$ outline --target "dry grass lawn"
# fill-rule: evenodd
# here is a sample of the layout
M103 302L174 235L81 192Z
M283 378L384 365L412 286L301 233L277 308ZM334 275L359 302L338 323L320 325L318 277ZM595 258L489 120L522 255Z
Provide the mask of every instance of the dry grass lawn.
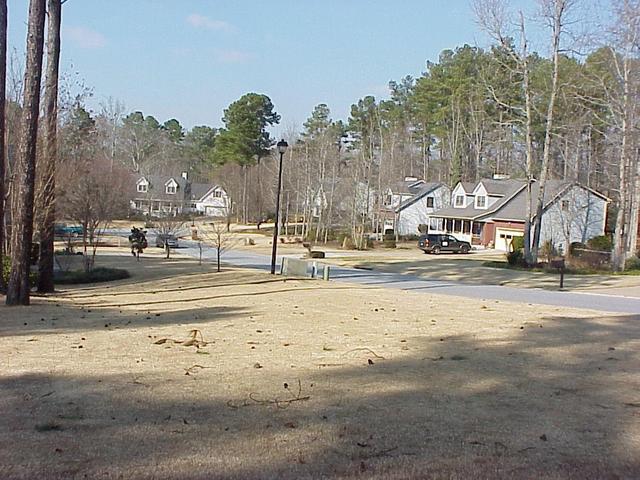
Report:
M0 307L0 478L251 479L346 478L402 479L409 478L553 478L639 478L640 470L640 316L608 316L594 312L442 296L329 283L279 279L256 271L229 269L221 273L181 257L168 260L147 253L141 262L113 253L98 260L133 270L133 278L111 284L66 288L50 298L36 298L32 307ZM195 329L198 342L174 343L188 340Z

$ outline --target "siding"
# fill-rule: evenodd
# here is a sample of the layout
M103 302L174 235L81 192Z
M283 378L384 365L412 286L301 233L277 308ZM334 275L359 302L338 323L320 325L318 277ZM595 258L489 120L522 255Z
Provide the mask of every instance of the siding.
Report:
M551 205L543 214L541 230L541 245L550 240L554 246L561 249L565 254L570 243L575 242L585 242L594 237L604 234L606 210L606 201L600 197L595 195L588 190L577 186L573 186ZM563 211L562 206L564 201L568 202L567 209Z
M449 188L442 186L428 194L408 207L400 211L398 215L398 234L402 236L413 235L419 235L418 226L421 224L429 224L429 216L436 210L449 206L450 198ZM427 207L427 198L434 197L434 208Z

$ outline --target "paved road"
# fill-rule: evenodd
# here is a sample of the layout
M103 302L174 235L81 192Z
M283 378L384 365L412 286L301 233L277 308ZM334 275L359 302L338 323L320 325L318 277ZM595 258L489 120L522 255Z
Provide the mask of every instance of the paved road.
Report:
M331 280L341 282L347 282L376 287L395 288L403 290L490 300L512 301L533 304L540 304L590 309L602 311L633 314L640 314L640 298L576 292L566 292L492 285L470 285L461 283L430 280L407 274L394 274L343 267L331 266ZM223 262L242 267L259 269L269 271L270 267L270 256L239 250L229 250L223 254ZM179 252L198 258L199 253L196 242L182 241ZM214 249L203 250L203 258L211 259L215 257ZM278 257L278 266L282 260Z

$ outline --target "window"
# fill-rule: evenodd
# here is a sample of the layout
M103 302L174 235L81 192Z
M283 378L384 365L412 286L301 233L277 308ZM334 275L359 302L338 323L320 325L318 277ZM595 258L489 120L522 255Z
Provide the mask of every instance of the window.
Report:
M476 196L476 208L481 208L479 209L486 208L486 196L482 195L483 196L478 195L480 196Z
M432 197L427 197L426 204L427 208L434 208L434 198Z
M175 194L176 192L176 187L174 184L170 184L166 186L166 193L169 194Z
M463 207L464 205L464 195L456 195L455 202L455 206L458 207Z
M562 200L561 203L561 210L564 211L568 211L569 209L569 201L567 200Z
M215 190L213 196L216 198L221 198L222 196L222 192L218 190Z
M146 193L148 190L148 184L144 183L139 183L137 186L137 191L142 193Z

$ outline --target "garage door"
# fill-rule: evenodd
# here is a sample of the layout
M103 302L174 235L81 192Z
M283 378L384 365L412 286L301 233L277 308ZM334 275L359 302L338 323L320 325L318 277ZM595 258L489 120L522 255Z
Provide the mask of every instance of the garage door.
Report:
M503 251L510 251L511 240L512 241L514 237L523 237L523 231L514 229L502 228L496 228L495 241L495 249Z

